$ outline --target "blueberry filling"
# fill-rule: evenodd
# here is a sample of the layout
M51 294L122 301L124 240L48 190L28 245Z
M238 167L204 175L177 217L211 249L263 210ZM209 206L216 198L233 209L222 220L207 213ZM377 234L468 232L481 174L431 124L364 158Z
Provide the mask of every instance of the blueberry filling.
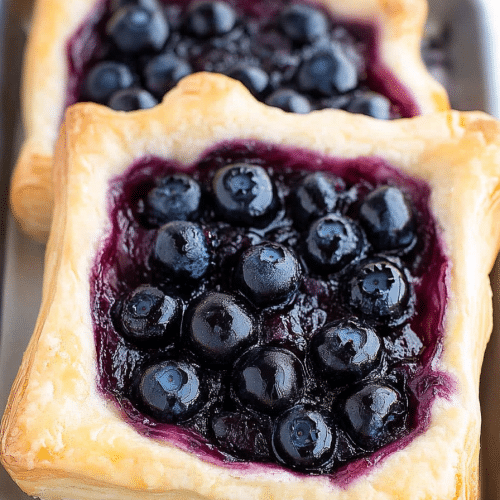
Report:
M99 102L120 110L143 109L158 101L185 76L198 71L222 73L242 82L258 100L289 112L304 113L317 109L338 108L383 119L418 115L418 109L402 87L379 62L376 28L358 24L341 22L333 18L320 6L288 0L278 0L274 2L248 2L241 0L125 0L121 1L100 0L94 11L68 43L68 54L70 71L67 105L84 100ZM128 98L125 105L122 97L118 104L114 93L134 85L134 99ZM114 74L96 76L103 63L115 65Z
M398 438L401 432L401 423L405 420L406 408L406 403L403 396L391 386L378 383L370 383L348 397L344 404L345 422L349 429L350 436L366 449L372 450Z
M172 275L174 279L178 279L197 280L204 276L208 269L210 262L210 253L203 229L196 223L184 221L172 221L159 228L156 237L151 257L152 265L157 267L166 277Z
M272 183L266 171L259 166L247 164L237 164L227 166L219 170L213 180L213 188L218 209L223 217L228 220L249 225L260 225L267 222L276 204L274 191Z
M304 372L301 362L293 353L283 348L271 347L258 347L248 351L237 361L232 379L232 384L236 396L243 406L253 409L266 414L278 414L288 407L300 397L304 384Z
M83 93L86 99L100 103L107 103L112 96L117 92L131 87L134 83L134 76L127 65L118 62L110 61L104 61L95 65L88 74L85 80L83 88Z
M217 0L211 1L204 1L192 4L188 11L187 15L186 26L189 33L197 37L202 38L215 37L227 34L234 28L237 20L237 15L233 8L226 2Z
M235 467L242 462L278 464L295 472L327 475L334 482L354 477L425 431L435 395L447 395L448 376L433 370L442 340L447 296L445 281L448 264L429 206L429 190L425 184L401 174L379 159L336 160L301 150L250 142L227 143L207 152L195 165L182 166L157 158L142 158L114 181L110 194L110 217L113 228L98 255L92 277L92 306L98 360L100 389L118 404L126 420L144 434L155 436L225 467Z
M140 286L118 303L119 310L117 322L117 327L124 337L139 345L166 345L174 341L168 336L179 328L182 316L182 301L178 298L170 297L157 288L149 286Z
M182 59L172 54L161 54L152 58L144 67L144 78L145 86L152 94L161 99L166 92L173 87L184 77L192 73L192 69L189 63Z
M297 406L287 411L277 420L273 433L273 444L275 455L279 461L292 468L303 470L311 469L316 470L327 463L332 457L335 445L334 427L329 423L327 417L316 411L307 409L301 406Z
M203 392L198 371L191 365L173 360L174 361L165 361L148 367L144 372L141 378L139 387L141 402L147 412L162 422L179 422L187 419L198 411L203 402Z
M284 33L294 42L299 44L312 43L326 36L329 28L328 21L323 12L308 5L292 4L286 8L279 18L279 23Z
M134 55L146 51L159 51L164 45L169 35L169 26L165 17L160 9L151 9L142 7L139 5L129 4L118 9L111 17L106 26L106 33L109 38L118 51L127 55Z
M179 173L166 176L159 179L156 186L148 192L147 196L141 201L140 209L144 215L144 221L154 227L158 227L169 222L191 220L196 217L198 212L201 198L201 189L198 183L190 177L184 174Z
M314 333L310 345L310 357L313 368L316 372L323 376L327 383L336 386L342 386L362 379L370 373L377 365L382 349L382 345L379 335L370 325L364 324L355 318L348 318L329 323Z
M215 292L208 292L200 301L196 303L186 312L185 327L185 338L191 349L198 357L199 361L222 366L231 366L237 356L245 346L251 345L256 339L256 329L253 319L244 306L234 297L227 294Z
M345 191L345 184L343 180L323 172L315 172L306 176L298 187L295 192L295 208L294 215L296 222L304 227L308 227L312 222L320 217L335 211L340 202Z
M363 226L369 235L373 245L379 250L385 251L390 250L401 250L411 245L415 238L415 223L411 207L409 202L401 191L395 187L389 186L381 186L368 195L361 206L360 211L360 219Z
M249 460L257 460L270 461L270 445L267 437L270 433L270 429L263 427L262 420L247 412L243 411L229 411L225 412L219 412L214 415L210 421L212 434L215 441L220 449L233 456L237 456Z
M261 306L277 305L290 300L298 289L300 284L302 273L301 266L294 254L286 247L280 244L267 242L248 248L241 256L236 269L234 282L237 289L255 304Z
M410 283L405 275L404 270L388 260L380 259L375 259L360 263L353 276L347 285L348 291L347 299L353 310L372 320L388 322L402 319L411 296Z
M129 88L115 92L111 97L108 103L109 107L117 111L132 111L142 109L148 109L153 107L159 102L150 93L143 89Z
M347 217L336 214L329 214L313 222L308 232L305 245L305 256L308 260L311 267L316 269L319 273L328 274L338 271L353 263L361 254L365 244L363 235L358 225Z

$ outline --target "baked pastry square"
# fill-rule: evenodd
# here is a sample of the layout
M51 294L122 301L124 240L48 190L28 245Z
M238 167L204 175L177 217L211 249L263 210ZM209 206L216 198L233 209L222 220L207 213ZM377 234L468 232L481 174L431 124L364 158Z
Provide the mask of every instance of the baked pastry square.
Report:
M108 104L114 108L128 110L153 106L182 77L192 72L204 70L227 74L244 82L257 96L273 105L301 113L320 107L339 107L383 117L415 115L449 108L447 97L442 87L427 72L420 57L420 40L426 13L426 2L422 0L393 0L387 3L376 0L348 1L319 0L313 4L280 0L272 2L246 2L239 0L191 3L185 0L143 0L134 2L79 0L68 3L61 0L37 0L25 61L22 99L25 139L13 176L11 188L11 204L14 215L26 232L40 241L46 241L52 214L52 159L54 145L66 106L82 100ZM136 36L137 43L128 44L131 20L151 16L143 34ZM150 13L160 2L167 9Z
M478 393L481 362L492 324L491 292L488 276L499 246L500 127L497 121L482 113L447 112L408 119L383 122L333 109L304 115L290 114L256 101L240 83L220 75L198 74L187 77L156 108L124 114L96 104L78 104L68 109L56 150L54 220L47 248L43 299L38 321L3 416L0 436L2 464L26 493L45 499L290 499L421 498L437 500L478 498L478 465L480 420Z

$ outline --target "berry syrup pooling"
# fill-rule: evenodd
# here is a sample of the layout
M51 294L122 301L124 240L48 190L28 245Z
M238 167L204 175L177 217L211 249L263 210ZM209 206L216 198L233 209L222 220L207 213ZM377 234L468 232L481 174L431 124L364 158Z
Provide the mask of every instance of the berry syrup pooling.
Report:
M153 107L184 77L194 72L205 71L224 74L242 82L255 97L261 101L289 112L306 113L316 109L336 108L384 119L415 116L419 111L408 93L379 60L377 44L377 29L352 20L333 19L324 7L308 2L277 0L266 2L252 2L245 0L102 0L68 43L69 80L67 106L79 101L91 101L107 105L113 109L127 111Z
M139 159L109 186L111 231L97 255L91 281L91 297L99 373L98 385L103 394L118 405L125 419L140 433L166 441L219 465L244 469L282 466L296 473L327 474L335 482L347 482L426 431L434 398L449 394L450 378L432 368L441 348L447 297L446 278L448 263L429 205L429 186L395 170L378 158L339 160L307 151L249 141L223 144L204 154L196 164L187 166L153 157Z

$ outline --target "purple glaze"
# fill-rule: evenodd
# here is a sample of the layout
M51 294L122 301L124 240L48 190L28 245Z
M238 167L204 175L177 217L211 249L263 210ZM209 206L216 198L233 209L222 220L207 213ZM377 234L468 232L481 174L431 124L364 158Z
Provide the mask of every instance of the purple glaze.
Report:
M415 313L399 338L416 346L411 362L395 364L395 369L406 377L410 391L409 434L367 456L355 459L336 468L329 476L332 483L344 487L394 452L403 448L429 427L432 405L436 397L449 397L455 388L451 377L433 369L441 351L444 333L444 319L448 296L447 285L449 264L441 238L429 207L430 187L425 183L399 172L379 158L360 158L353 160L341 160L294 148L282 147L251 141L222 143L202 155L196 164L186 166L154 157L140 158L122 175L112 180L109 191L109 213L111 229L96 257L91 276L91 299L99 373L98 386L103 395L120 408L124 419L143 435L164 440L209 462L243 472L271 472L276 464L246 463L236 462L220 451L196 430L160 423L142 414L126 397L126 386L133 383L133 371L141 364L139 352L129 348L114 328L111 316L116 298L150 279L149 250L155 232L141 226L136 219L138 202L153 185L154 178L178 170L189 173L203 184L208 182L216 169L228 163L246 159L272 169L275 180L284 179L292 183L300 171L323 170L343 178L348 186L356 185L360 192L387 183L398 186L410 197L418 215L419 257L409 263L416 297ZM280 339L300 351L301 346L295 331L299 322L305 338L316 327L342 314L342 305L332 304L330 287L322 281L311 278L304 282L292 308L288 310L288 317L298 321L283 321L281 312L269 311L261 316L267 330L272 332L269 339ZM159 351L159 356L170 351L168 347Z
M332 26L343 26L354 37L356 45L365 59L366 75L362 86L386 96L392 103L391 116L407 118L420 114L419 108L409 91L382 62L378 48L379 26L359 22L355 19L345 19L337 18ZM93 65L106 56L105 26L110 10L110 0L98 0L93 9L78 29L69 39L66 46L68 65L68 82L66 96L66 108L81 99L81 89L85 76ZM246 0L225 0L244 16L249 18L255 23L267 24L282 11L288 0L274 0L263 2L253 2ZM175 17L185 10L192 0L159 0L170 8ZM266 42L276 49L283 43L272 35ZM195 71L203 70L203 67L194 67ZM306 0L302 3L316 4Z

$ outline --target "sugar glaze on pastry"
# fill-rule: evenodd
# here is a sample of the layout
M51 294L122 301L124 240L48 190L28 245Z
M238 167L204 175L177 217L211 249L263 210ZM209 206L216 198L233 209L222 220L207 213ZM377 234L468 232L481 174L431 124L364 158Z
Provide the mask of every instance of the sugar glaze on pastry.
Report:
M84 73L93 71L91 65L102 56L103 46L96 33L105 29L99 21L109 7L122 3L113 1L77 0L70 5L60 0L38 0L25 61L23 92L23 113L26 137L14 174L11 187L11 203L14 214L26 232L40 241L46 241L52 213L52 153L65 106L79 99L94 99L91 92L80 92L80 86L89 87L84 81ZM420 58L420 39L426 12L424 0L398 0L387 3L371 0L357 2L322 0L311 5L329 18L345 23L348 28L355 26L371 34L364 50L374 65L367 70L368 78L377 84L375 90L389 93L393 104L390 112L406 116L449 108L443 88L429 76ZM150 96L146 90L136 91L139 76L120 63L143 57L127 54L120 56L118 69L114 61L106 61L115 77L125 89L114 101L119 101L119 109L153 105L169 85L154 75L170 74L166 81L175 82L190 71L203 69L225 72L259 87L263 73L251 68L255 55L245 68L233 68L219 59L217 48L200 67L198 63L172 65L172 54L162 54L157 63L152 62L144 79L149 80ZM313 94L325 101L325 106L350 107L354 112L369 108L388 111L387 102L380 96L366 102L363 93L352 101L345 96L351 94L351 85L332 97L324 96L322 90L331 86L327 81L318 90L301 69L302 87L312 89ZM301 96L291 95L288 86L277 97L268 89L265 97L272 104L305 112L311 105ZM286 56L279 64L280 68L269 75L269 89L296 65L295 57ZM345 62L345 72L351 82L364 79L363 62L356 56L359 75L352 69L352 63L342 53L339 58ZM310 49L305 66L332 60L323 53L314 55ZM247 2L230 2L241 9L258 12L259 4ZM174 26L158 30L172 35L167 44L174 42L179 33ZM341 27L335 37L349 40L351 35L343 36ZM230 33L215 38L221 40L234 36ZM264 10L277 8L272 1ZM273 48L276 41L271 34L269 42ZM146 0L144 6L155 4L153 0ZM349 51L360 44L351 42ZM228 61L236 56L229 54ZM188 3L176 2L174 6ZM181 43L175 49L181 51ZM227 53L221 50L221 58Z
M257 103L241 85L219 75L200 74L185 79L159 107L130 114L116 113L98 105L77 105L68 112L57 148L55 218L47 251L43 301L37 325L12 391L1 428L2 463L26 493L48 499L71 498L209 498L216 499L315 498L350 499L359 498L477 498L477 474L480 425L478 395L480 365L491 327L491 293L488 278L498 247L498 174L500 166L499 123L482 113L448 113L386 123L329 109L302 116L291 114ZM91 293L91 277L96 258L111 230L109 188L138 159L153 156L181 166L194 164L208 151L227 141L256 141L277 146L302 149L342 161L363 158L380 158L395 170L427 184L430 189L429 207L438 228L450 267L447 286L448 294L441 353L432 367L454 381L449 397L437 397L432 404L427 428L404 448L396 450L355 478L340 485L323 476L297 474L281 467L230 468L136 431L99 388Z

